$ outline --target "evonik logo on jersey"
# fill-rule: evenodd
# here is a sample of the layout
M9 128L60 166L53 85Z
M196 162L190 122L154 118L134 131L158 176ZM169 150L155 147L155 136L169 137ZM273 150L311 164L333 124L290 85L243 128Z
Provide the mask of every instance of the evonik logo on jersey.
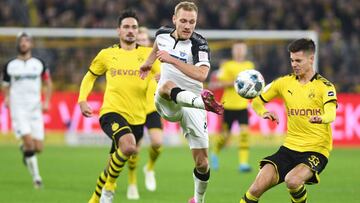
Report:
M288 116L310 116L321 115L321 109L289 109L288 112Z
M120 69L110 68L110 75L113 77L118 76L116 75L121 76L140 76L140 72L139 70L129 69Z

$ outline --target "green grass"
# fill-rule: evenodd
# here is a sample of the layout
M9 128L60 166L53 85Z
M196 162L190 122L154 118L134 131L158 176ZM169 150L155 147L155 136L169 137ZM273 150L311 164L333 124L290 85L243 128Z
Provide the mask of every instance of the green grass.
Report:
M21 160L21 155L16 144L1 144L0 149L0 202L12 203L29 202L43 203L56 202L87 202L94 189L96 179L105 165L108 152L108 148L100 147L81 147L47 146L43 154L39 155L40 168L45 186L41 191L33 189L30 176ZM158 191L149 193L145 189L141 170L147 158L147 150L141 150L140 166L138 172L138 182L141 199L137 201L126 200L127 170L119 177L115 202L168 203L184 203L193 194L193 186L192 175L193 163L189 149L185 147L178 148L165 148L156 166L156 172L158 184ZM321 183L314 186L307 186L310 203L329 203L360 202L360 149L335 149L332 153L328 166L321 175ZM220 154L221 167L219 171L212 171L206 198L206 203L238 203L240 198L256 176L257 170L247 174L239 173L237 169L237 149L231 146ZM284 185L284 183L266 192L260 202L284 203L289 202L289 195ZM256 169L258 160L274 152L277 147L253 147L251 153L251 165Z

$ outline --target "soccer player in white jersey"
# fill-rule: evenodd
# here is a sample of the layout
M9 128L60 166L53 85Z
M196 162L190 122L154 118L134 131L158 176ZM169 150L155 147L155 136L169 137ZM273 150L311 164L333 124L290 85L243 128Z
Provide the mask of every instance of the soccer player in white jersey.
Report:
M207 77L210 66L210 51L206 39L194 31L196 25L198 9L194 3L190 2L181 2L175 6L174 14L172 19L175 29L169 28L161 28L157 31L155 41L152 52L140 69L140 77L145 78L151 69L151 66L157 57L161 62L161 75L155 97L155 104L158 112L165 120L180 122L184 134L189 143L195 163L195 167L193 171L194 185L194 197L188 201L192 203L203 203L206 190L210 175L208 159L208 152L209 142L208 138L206 110L219 114L223 113L223 106L215 100L213 94L207 90L203 90L203 83Z
M17 138L21 138L22 142L21 150L22 150L24 157L24 162L33 178L34 188L42 188L42 179L40 175L37 158L36 154L42 151L43 147L44 133L44 125L42 112L48 110L52 89L52 84L50 74L43 61L35 57L33 57L31 52L33 45L32 37L27 32L20 32L17 37L17 45L18 56L8 61L3 70L3 89L5 96L5 105L10 108L13 129ZM43 103L41 103L41 97L42 81L45 87L45 99Z

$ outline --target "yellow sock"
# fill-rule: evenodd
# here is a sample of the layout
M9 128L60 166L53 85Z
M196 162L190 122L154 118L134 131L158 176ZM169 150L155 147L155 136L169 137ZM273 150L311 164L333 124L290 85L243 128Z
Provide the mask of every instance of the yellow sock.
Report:
M138 157L137 155L133 155L129 158L128 163L129 172L128 175L128 183L131 184L136 184L137 182L136 170L138 161Z
M248 131L245 131L241 133L239 137L239 147L238 151L239 163L242 164L248 164L249 158L249 135Z
M99 198L101 195L102 189L107 179L107 172L105 169L100 175L97 180L97 182L94 194Z
M240 203L258 203L259 200L260 199L250 194L248 190L240 201Z
M214 154L218 155L224 146L226 141L225 137L221 134L217 134L219 135L215 135L214 143L213 152Z
M290 195L291 195L291 199L293 203L305 203L307 198L307 193L306 189L304 185L301 185L301 186L295 189L289 189Z
M122 170L125 164L128 159L128 157L123 154L120 149L117 149L111 156L110 164L109 165L107 173L108 172L107 182L115 183L117 178Z
M157 159L161 153L163 149L163 147L159 146L151 146L149 149L149 160L147 164L147 170L151 171L154 170L154 166Z

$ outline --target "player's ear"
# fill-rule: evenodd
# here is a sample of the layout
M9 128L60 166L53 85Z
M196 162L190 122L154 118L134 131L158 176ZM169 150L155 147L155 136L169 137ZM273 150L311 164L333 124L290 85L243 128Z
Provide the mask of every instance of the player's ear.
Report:
M173 15L172 20L173 24L176 25L176 17L177 16Z

